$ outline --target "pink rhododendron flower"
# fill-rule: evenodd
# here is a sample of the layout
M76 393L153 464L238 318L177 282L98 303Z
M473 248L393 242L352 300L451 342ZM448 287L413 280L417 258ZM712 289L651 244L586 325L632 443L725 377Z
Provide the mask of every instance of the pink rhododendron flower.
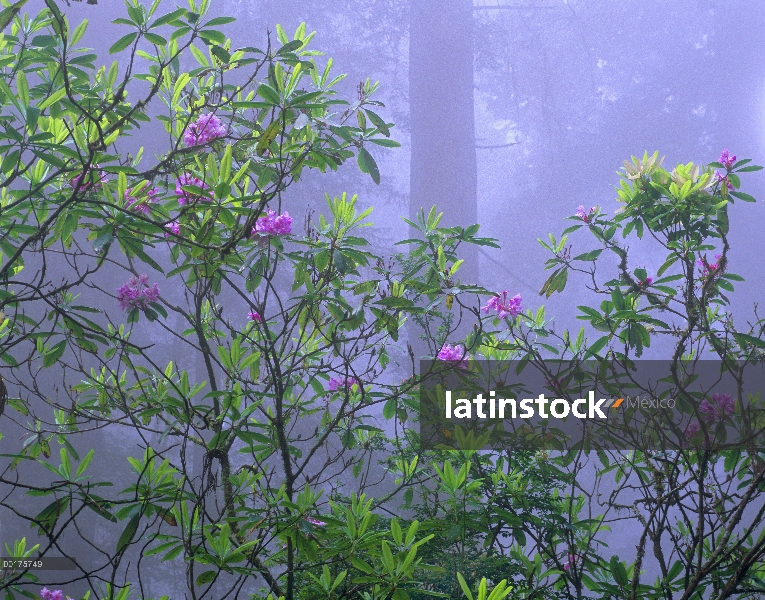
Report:
M129 310L136 308L142 310L146 310L151 302L156 302L159 297L160 292L157 283L150 287L148 281L148 275L141 275L138 277L133 276L117 290L117 297L119 304L121 310Z
M715 171L715 180L727 186L728 190L733 190L737 189L729 179L727 174L722 176L718 171Z
M73 188L77 188L78 184L80 185L80 191L87 191L91 189L95 190L100 188L109 181L105 174L98 169L98 165L94 165L85 176L85 180L80 184L80 182L83 178L83 174L81 173L72 178L69 185Z
M269 209L266 216L258 219L251 233L253 235L287 235L291 233L291 225L293 220L286 211L280 215L277 216L275 211Z
M140 198L132 195L132 188L125 191L125 203L126 207L131 208L134 212L139 212L146 216L150 214L151 209L150 206L154 201L156 197L160 192L159 187L152 187L146 193L146 195Z
M50 591L45 587L40 591L40 596L42 600L65 600L64 592L61 590ZM71 598L66 595L66 600L71 600Z
M165 235L166 238L169 238L171 234L180 235L180 226L177 221L173 221L165 225L166 232Z
M726 170L730 171L737 160L735 155L731 156L728 149L724 149L721 154L718 162L722 163L725 166Z
M696 261L702 271L702 276L707 276L716 272L719 270L719 261L723 254L716 254L715 258L718 262L710 264L705 264L704 260L700 258Z
M311 524L318 527L323 527L327 524L326 523L312 517L308 517L307 516L306 521Z
M482 309L483 311L487 313L491 310L496 310L499 318L504 318L508 316L515 317L522 311L521 303L523 299L519 293L508 299L508 291L503 291L500 295L492 297Z
M726 415L731 414L735 411L735 401L731 394L723 393L715 393L712 398L712 402L704 398L699 405L699 410L702 414L702 418L707 421L711 422L724 419Z
M201 195L195 195L192 193L183 190L183 186L194 186L204 190L210 189L210 186L199 178L187 173L183 173L178 179L176 183L175 190L178 197L178 203L181 205L191 204L200 199L208 202L212 201L211 198Z
M576 210L575 215L576 216L582 219L585 223L589 223L592 215L596 212L596 207L591 207L589 213L585 212L585 209L583 205L579 205Z
M444 344L440 351L438 353L436 358L442 361L454 363L460 367L466 366L468 362L467 357L467 353L462 345L454 345Z
M701 426L698 420L692 420L686 427L684 431L684 435L686 440L690 440L695 436L701 431Z
M225 136L227 132L225 127L217 116L209 113L198 116L197 120L189 125L183 135L183 139L186 146L190 146L204 145L214 140Z
M249 320L255 322L260 323L262 322L262 318L260 314L256 311L250 311L248 314Z
M566 558L566 562L564 565L564 570L568 571L571 568L576 565L577 562L579 557L575 554L568 554Z
M350 389L354 385L360 385L357 379L353 377L336 379L336 378L331 377L328 384L329 390L334 392L341 388Z

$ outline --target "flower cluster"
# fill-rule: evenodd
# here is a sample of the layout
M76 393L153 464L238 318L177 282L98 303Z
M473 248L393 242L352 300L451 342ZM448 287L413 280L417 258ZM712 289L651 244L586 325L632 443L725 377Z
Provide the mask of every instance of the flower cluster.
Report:
M249 311L248 316L249 320L255 322L260 323L262 322L262 318L260 314L256 311Z
M684 430L684 435L686 440L690 440L701 432L701 427L699 421L693 419Z
M194 122L189 125L183 135L183 139L186 146L190 146L204 145L214 140L225 136L227 133L226 129L218 117L213 114L208 113L202 115Z
M319 520L312 517L306 517L306 521L312 525L318 527L323 527L327 524L324 522Z
M546 379L546 383L547 387L557 394L561 394L562 392L561 386L560 382L556 379L550 380L551 379Z
M165 235L166 238L169 238L171 234L180 235L180 226L177 221L173 221L165 225L166 232Z
M161 191L158 187L154 187L147 190L145 197L140 198L132 195L132 189L127 189L124 196L126 207L131 208L133 211L141 213L146 216L149 216L151 210L150 206Z
M148 275L141 275L138 277L132 277L117 289L117 299L121 310L129 310L136 308L142 310L146 310L151 302L156 302L159 296L160 291L156 283L149 287L148 279Z
M269 209L266 216L258 219L251 233L253 235L287 235L291 233L293 220L286 211L280 215L277 216L275 211Z
M645 175L651 175L654 171L658 170L661 166L665 157L659 158L658 151L649 157L646 151L641 160L633 156L631 162L627 160L623 161L626 178L634 181Z
M648 276L647 276L645 280L638 280L638 284L642 287L648 287L652 285L653 281L652 277Z
M486 314L491 310L496 310L498 318L515 317L522 311L521 303L523 299L519 293L508 299L508 291L504 291L496 296L492 297L482 309Z
M73 188L77 188L79 184L79 190L82 191L96 190L101 188L108 180L105 174L98 169L98 165L94 165L86 175L81 173L72 178L69 185Z
M718 171L715 171L715 181L720 183L727 187L728 190L735 190L736 188L730 180L727 173L725 175L721 175Z
M569 570L576 565L579 558L578 555L574 554L567 554L566 561L564 565L564 570L568 571Z
M596 212L597 208L593 207L590 208L589 213L585 212L585 208L583 205L579 205L576 210L575 216L581 218L585 223L589 223L593 214Z
M40 592L40 598L43 600L64 600L65 598L64 594L62 590L58 590L52 591L44 587ZM71 600L71 598L66 595L66 600Z
M712 422L723 419L728 415L733 413L735 409L735 401L731 394L723 393L715 393L712 398L712 403L705 399L699 404L699 412L702 413L702 417L705 421Z
M341 388L349 389L354 385L360 385L357 379L353 377L336 379L331 377L329 381L329 390L333 392Z
M465 349L462 345L454 345L444 344L440 351L438 353L436 359L443 361L453 363L457 366L462 367L467 365L467 353Z
M736 161L736 155L731 156L728 149L724 149L721 154L718 162L722 163L724 167L725 167L727 171L731 171Z
M717 262L708 264L704 259L699 258L697 262L699 266L702 271L702 276L706 277L717 272L720 269L719 262L722 256L721 254L716 254L715 258Z
M210 189L210 186L200 179L187 173L183 173L177 180L175 188L176 195L178 196L178 203L181 205L191 204L199 200L211 201L211 199L202 195L196 195L184 190L182 186L194 186L204 190Z

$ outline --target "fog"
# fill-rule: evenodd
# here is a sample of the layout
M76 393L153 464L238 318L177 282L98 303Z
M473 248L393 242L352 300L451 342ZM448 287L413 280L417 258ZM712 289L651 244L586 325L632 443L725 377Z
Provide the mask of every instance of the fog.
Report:
M290 35L302 21L317 34L312 45L334 59L335 71L349 74L339 88L348 97L366 77L381 83L377 96L386 106L376 111L394 125L392 136L402 147L373 149L382 180L377 186L350 161L336 172L308 175L286 193L286 206L297 219L299 232L307 209L323 209L325 195L358 194L361 207L374 206L372 246L390 252L391 243L409 236L409 227L402 219L437 204L447 225L480 223L480 235L498 239L502 250L471 250L460 273L464 281L476 279L488 289L522 294L524 309L545 305L558 328L579 327L576 307L591 298L583 280L571 276L566 291L547 299L538 294L549 274L543 267L548 255L536 240L562 232L579 204L612 213L618 206L614 189L623 160L657 150L670 170L677 162L714 162L724 148L757 164L764 162L765 136L765 4L741 1L535 0L500 3L458 0L212 0L212 14L235 16L239 21L224 28L236 46L263 46L278 22ZM732 309L741 323L752 315L752 305L762 300L765 271L761 238L765 225L764 205L738 202L731 209L729 269L746 279L737 285ZM72 23L88 17L91 26L84 40L104 55L117 36L109 22L125 9L113 0L101 0L98 5L76 4L63 8ZM103 462L92 468L102 475L134 450L139 440L109 434L101 436ZM175 572L168 567L159 572L150 594L183 597L182 566ZM654 277L664 257L647 246L634 252L632 268L643 267ZM0 514L0 544L31 533L29 527ZM765 171L742 177L742 190L760 200L765 197ZM97 543L113 544L122 527L106 528L101 520L89 533ZM135 147L146 145L148 155L162 150L162 139L134 135ZM19 429L9 428L0 444L0 453L18 443ZM590 242L582 230L570 238L576 253L588 250ZM667 359L671 346L658 343L647 356ZM177 596L167 585L176 574L180 588ZM44 3L31 0L25 9L32 13ZM173 359L173 348L167 344L168 359Z

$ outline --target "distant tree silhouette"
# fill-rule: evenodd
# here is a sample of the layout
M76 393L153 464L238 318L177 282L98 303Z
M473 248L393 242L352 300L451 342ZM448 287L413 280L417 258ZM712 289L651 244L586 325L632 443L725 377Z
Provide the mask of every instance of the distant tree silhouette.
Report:
M475 150L473 83L473 4L471 0L448 0L436 3L431 0L412 0L410 7L410 39L409 64L411 133L410 217L414 217L421 207L429 208L433 203L453 220L445 225L466 225L477 222L477 174ZM474 280L477 273L476 252L462 266L461 275Z

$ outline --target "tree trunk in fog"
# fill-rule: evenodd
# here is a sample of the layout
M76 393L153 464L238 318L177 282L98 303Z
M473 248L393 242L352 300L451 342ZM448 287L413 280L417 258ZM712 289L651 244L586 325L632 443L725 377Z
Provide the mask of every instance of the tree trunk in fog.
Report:
M445 224L466 226L477 222L476 167L474 121L473 32L473 0L411 0L409 65L411 129L410 217L414 217L422 206L427 210L435 203L445 214Z
M477 171L475 154L473 48L474 22L472 0L410 0L409 90L411 123L411 147L409 216L414 222L422 207L427 213L434 204L445 214L440 226L466 226L478 222L477 199ZM466 260L457 274L462 283L476 283L478 278L477 247L463 247L460 257ZM412 340L415 356L427 353L420 345Z

